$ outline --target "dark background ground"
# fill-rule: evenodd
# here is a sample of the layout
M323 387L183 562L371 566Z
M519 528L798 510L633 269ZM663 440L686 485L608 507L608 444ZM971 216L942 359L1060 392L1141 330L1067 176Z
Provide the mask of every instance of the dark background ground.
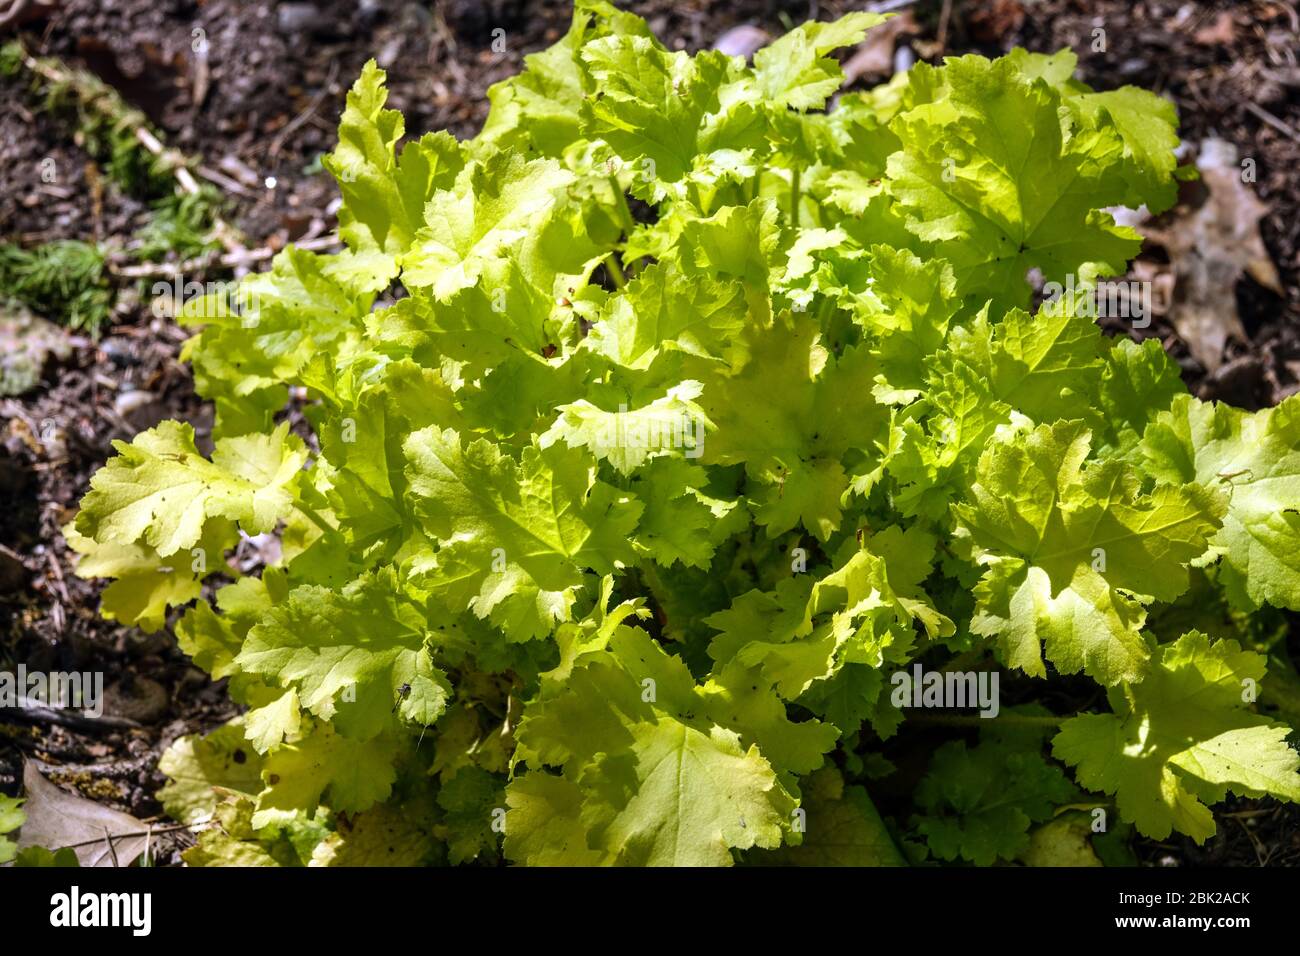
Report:
M334 184L312 162L332 147L346 89L367 58L389 70L390 105L405 112L408 135L441 128L471 136L487 112L486 86L519 70L523 55L552 43L568 27L569 3L532 0L370 0L291 3L183 0L63 0L17 28L29 50L90 68L146 114L174 146L197 158L228 199L225 218L243 233L245 246L268 249L330 233ZM15 792L23 756L45 761L54 779L144 819L159 816L157 755L180 734L210 729L231 713L222 687L188 664L166 631L147 637L97 618L97 588L76 578L59 527L71 517L92 473L110 455L109 443L172 416L194 422L201 434L210 419L176 354L185 335L127 294L100 342L77 338L69 359L48 368L42 384L17 400L0 400L0 546L0 634L0 666L23 659L31 668L106 671L115 712L139 721L140 730L82 730L0 722L0 789ZM1207 373L1168 323L1159 318L1146 333L1160 336L1198 394L1253 408L1273 404L1300 388L1300 12L1286 0L1183 2L1156 0L918 0L908 43L920 59L935 61L945 53L1076 49L1082 79L1100 89L1135 83L1169 96L1179 107L1184 138L1194 144L1211 135L1228 140L1258 163L1257 195L1269 208L1259 230L1281 280L1281 295L1244 278L1235 291L1247 340L1230 344L1224 366ZM93 202L94 169L67 124L42 111L23 83L0 79L0 240L32 245L62 238L129 244L145 210L140 203L110 190ZM1138 857L1149 864L1300 864L1300 810L1240 799L1220 808L1218 835L1201 848L1183 839L1139 844ZM658 35L681 49L709 47L732 26L753 23L774 36L810 17L829 19L865 3L765 0L624 3L647 18ZM38 163L53 157L62 175L55 189L41 184ZM1095 27L1107 31L1107 51L1089 49ZM506 30L506 53L490 50L495 27ZM1149 268L1166 269L1167 257L1151 249ZM856 81L866 86L886 78L877 72ZM206 40L206 55L195 53L195 38Z

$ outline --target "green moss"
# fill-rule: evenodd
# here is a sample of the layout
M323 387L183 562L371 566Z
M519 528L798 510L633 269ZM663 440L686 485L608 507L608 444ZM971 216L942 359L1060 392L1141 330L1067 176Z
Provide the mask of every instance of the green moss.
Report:
M65 322L70 327L97 335L100 327L111 313L114 296L106 275L106 264L103 250L97 245L71 240L53 242L28 250L12 244L0 244L0 294L18 301L37 313Z

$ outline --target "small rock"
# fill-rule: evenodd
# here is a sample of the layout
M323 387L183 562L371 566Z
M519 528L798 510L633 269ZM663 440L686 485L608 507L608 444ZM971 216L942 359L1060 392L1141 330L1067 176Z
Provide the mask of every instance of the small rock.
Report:
M111 363L121 369L136 363L136 357L131 349L128 341L119 337L105 338L99 345L100 350Z
M914 64L916 60L915 54L910 45L904 44L897 48L894 55L893 68L895 74L906 73Z
M119 415L125 418L154 401L154 394L141 390L129 390L119 394L114 402L115 409Z
M104 708L106 713L130 719L142 724L149 724L154 722L164 714L169 703L169 695L161 685L149 678L138 676L133 679L129 688L120 683L109 687L105 692Z
M375 25L384 16L385 11L379 0L361 0L357 5L355 16L358 23L365 28L369 28Z
M714 44L714 49L728 56L738 56L748 59L758 50L767 45L770 39L769 34L761 28L750 24L743 24L725 31Z
M280 32L287 35L295 35L307 32L315 28L322 17L321 12L315 4L294 2L282 4L277 8L277 26Z
M65 359L70 351L67 331L18 307L12 307L0 301L0 396L18 395L35 386L39 381L48 358Z
M118 395L114 402L115 410L135 431L142 431L152 427L171 414L165 403L151 393L140 390L129 390Z

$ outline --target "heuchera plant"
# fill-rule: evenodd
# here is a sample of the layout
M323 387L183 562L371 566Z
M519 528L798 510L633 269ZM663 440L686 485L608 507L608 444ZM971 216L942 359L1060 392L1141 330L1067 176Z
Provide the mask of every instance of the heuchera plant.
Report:
M342 189L341 254L286 249L231 302L218 295L187 303L188 361L216 411L215 448L201 454L191 425L168 421L117 447L67 531L83 575L108 578L103 614L154 631L180 606L179 645L248 711L207 737L182 739L165 757L167 809L184 822L214 818L187 859L193 864L513 861L528 864L898 863L907 859L1051 861L1063 826L1083 833L1081 857L1122 861L1126 834L1212 836L1211 805L1232 793L1300 800L1300 761L1282 723L1298 680L1285 657L1280 608L1300 609L1300 398L1254 414L1192 398L1158 342L1107 338L1076 296L1034 307L1030 276L1083 288L1126 269L1140 239L1106 210L1169 207L1176 197L1175 114L1168 102L1132 87L1098 94L1072 79L1072 54L956 57L834 101L843 76L831 51L856 44L883 17L862 13L800 27L746 61L716 52L669 52L636 16L581 0L568 36L490 92L491 116L472 141L437 132L403 145L403 117L385 108L384 72L369 64L350 93L329 168ZM1004 699L995 718L923 709L934 683L898 681L920 671L999 674ZM275 558L250 575L231 562L232 548L249 536L269 536ZM867 791L893 793L885 823Z

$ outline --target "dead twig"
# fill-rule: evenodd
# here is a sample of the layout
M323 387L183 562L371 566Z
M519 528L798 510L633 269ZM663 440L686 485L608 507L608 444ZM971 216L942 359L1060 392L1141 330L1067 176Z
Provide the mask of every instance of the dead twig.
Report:
M31 0L12 0L7 7L0 9L0 31L19 22L19 18L26 12L31 5Z
M178 263L145 263L119 267L109 263L109 270L113 275L126 279L164 278L178 274L201 274L204 270L215 267L230 269L251 265L273 258L277 251L268 247L254 249L240 248L217 257L209 255ZM309 251L316 251L340 245L341 240L336 233L292 243L296 248Z
M184 163L184 157L175 151L167 150L151 131L141 126L135 128L134 133L137 139L146 150L163 161L176 179L182 191L189 195L196 195L199 191L199 185Z
M1267 865L1268 861L1271 857L1272 851L1265 847L1261 840L1249 829L1244 820L1237 818L1236 822L1249 841L1256 856L1257 862L1261 867Z
M338 60L332 60L326 80L321 89L304 110L300 113L277 134L268 151L268 156L273 159L277 156L287 138L311 118L329 94L337 76L339 65Z
M106 831L106 837L109 842L118 841L144 836L148 837L153 834L166 833L192 829L190 824L175 824L161 827L151 827L147 830L111 834ZM97 838L66 845L58 849L73 849L81 847L95 845L105 841L105 838Z
M72 606L73 603L67 590L65 580L58 560L52 550L47 552L47 561L52 573L52 577L54 581L58 592L65 604Z
M1245 109L1267 124L1295 141L1300 142L1300 133L1283 121L1258 105L1246 100L1243 104Z
M92 717L72 711L51 707L23 698L18 706L0 708L0 713L10 718L33 723L50 723L80 730L112 730L139 729L143 726L135 721L127 718L102 715L98 717Z
M183 155L176 152L167 150L153 133L143 125L135 125L133 132L138 142L153 155L161 159L172 174L183 192L192 195L199 191L199 187L186 165ZM31 72L55 84L74 83L73 76L48 63L25 54L23 58L23 65Z
M119 759L104 763L83 764L67 763L52 763L46 760L38 759L32 761L42 772L56 783L64 783L69 776L84 775L114 779L131 778L155 762L156 755L148 752L142 756L129 759Z
M952 9L952 0L943 0L943 3L937 27L936 42L938 49L938 53L941 57L946 49L947 36Z
M201 165L197 168L199 175L218 186L248 198L252 198L256 196L254 192L243 184L228 176L207 166Z

